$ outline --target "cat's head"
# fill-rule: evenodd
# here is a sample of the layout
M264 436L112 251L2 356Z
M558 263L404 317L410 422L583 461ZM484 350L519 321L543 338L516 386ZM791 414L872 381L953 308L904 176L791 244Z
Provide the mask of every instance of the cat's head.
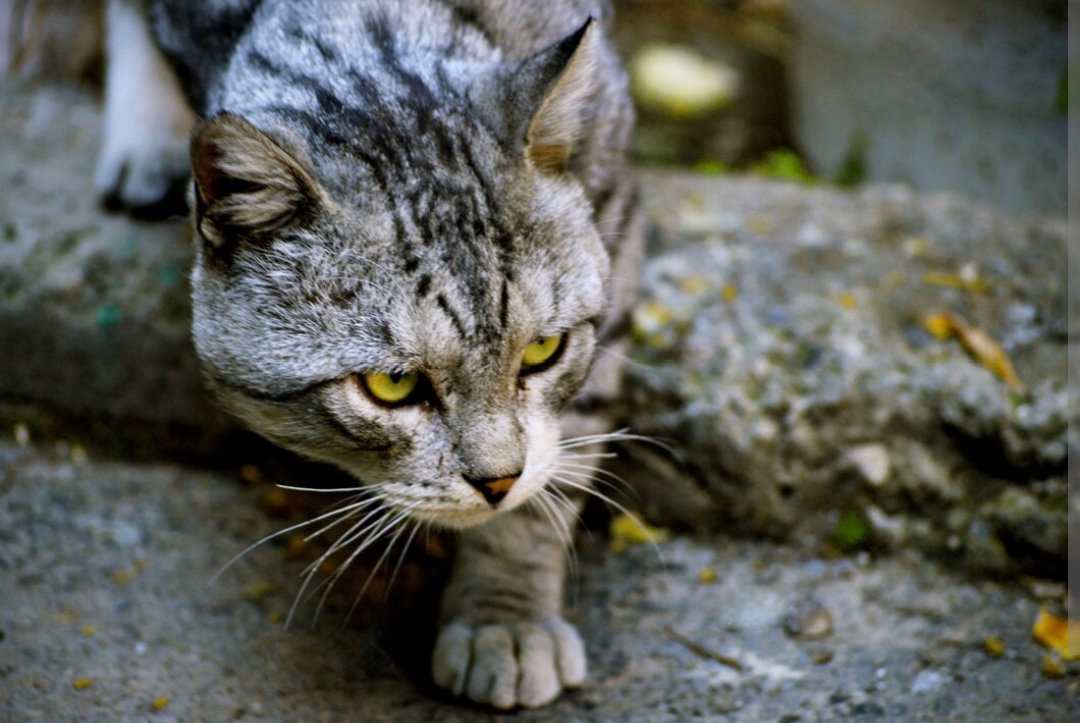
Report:
M606 310L609 262L583 190L567 170L583 107L592 89L594 33L589 26L526 61L475 69L458 92L435 105L410 95L388 96L382 108L353 108L354 136L341 131L342 118L302 118L277 111L253 122L223 113L197 127L192 144L193 202L197 255L193 276L194 338L207 377L223 404L272 441L351 471L392 508L445 527L467 527L523 503L547 483L558 455L559 413L578 391L593 361L596 332Z

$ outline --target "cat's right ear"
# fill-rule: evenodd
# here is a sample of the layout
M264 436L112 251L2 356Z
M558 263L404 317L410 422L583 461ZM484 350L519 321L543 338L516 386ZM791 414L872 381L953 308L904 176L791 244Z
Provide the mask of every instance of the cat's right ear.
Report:
M315 180L301 162L263 132L236 114L223 113L205 120L194 128L190 148L193 183L193 204L196 230L214 249L223 250L240 240L254 240L286 225L323 196Z

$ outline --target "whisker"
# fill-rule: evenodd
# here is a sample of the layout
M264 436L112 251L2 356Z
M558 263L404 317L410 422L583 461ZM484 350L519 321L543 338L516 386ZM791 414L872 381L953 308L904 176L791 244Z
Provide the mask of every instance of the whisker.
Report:
M359 545L323 580L311 591L312 596L322 589L312 621L312 627L317 622L333 587L357 557L365 550L384 536L396 523L396 519L390 519L393 513L389 512L372 525L370 533L366 531L351 535L349 542L336 542L320 559L327 559L332 554L361 536L368 535L366 539ZM318 569L317 565L309 574L314 574Z
M365 492L370 490L370 487L363 486L344 488L318 488L304 487L281 484L274 485L281 489L305 492L314 493L333 493L356 492Z
M660 368L658 364L650 364L639 360L611 346L597 346L597 355L608 355L620 360L624 364L646 371L654 371Z
M333 528L342 523L360 516L361 512L375 504L383 500L375 498L335 512L340 518L314 532L307 535L304 539L306 543L324 534ZM368 519L373 514L380 509L377 505L374 509L369 510L364 519Z
M619 457L616 452L597 452L595 453L563 453L559 454L559 459L610 459Z
M407 514L412 505L400 514L386 530L398 528L386 545L385 549L376 562L356 597L345 618L346 624L352 616L355 610L378 571L385 561L392 550L395 543L405 529L408 518ZM354 554L349 561L356 555Z
M303 574L304 582L294 598L294 602L286 619L286 628L290 625L301 599L307 599L306 592L319 568L330 556L343 547L362 537L367 537L336 571L313 589L309 595L313 595L325 586L331 586L357 555L380 538L387 528L387 520L393 516L393 511L379 507L370 511L337 540L331 546L306 568ZM327 594L323 594L312 621L313 626L317 621ZM368 524L370 518L379 514L383 515Z
M384 596L384 601L388 599L390 590L394 583L407 554L408 550L421 526L419 523L414 523L412 531L409 536L405 541L400 555L387 583L387 587Z
M580 481L584 484L591 485L591 484L600 485L618 494L629 494L636 497L640 497L639 493L628 483L620 478L616 477L615 481L599 478L589 473L576 471L559 467L555 467L555 472L564 474Z
M372 500L367 500L348 507L330 510L311 519L285 528L265 536L238 553L221 567L210 580L210 584L214 583L221 575L240 559L258 547L269 541L329 518L337 516L345 515L344 519L348 519L348 514L359 506L367 506ZM313 535L309 535L304 541L310 540ZM323 531L330 528L326 527Z
M606 469L592 465L570 462L562 463L561 459L556 462L559 469L576 470L581 470L587 473L601 476L613 481L625 485L630 484L617 474Z
M663 554L653 537L630 510L623 505L588 485L584 484L553 474L551 479L562 484L590 495L610 505L631 519L651 545L659 558L663 561Z
M550 522L555 533L559 539L567 559L568 573L576 579L578 568L577 552L573 545L573 535L568 523L559 510L555 508L549 490L545 488L540 490L530 501L534 501Z
M652 437L630 433L624 428L613 432L575 437L562 440L556 445L559 450L572 449L599 443L628 441L641 442L654 445L663 449L677 459L681 456L665 441Z

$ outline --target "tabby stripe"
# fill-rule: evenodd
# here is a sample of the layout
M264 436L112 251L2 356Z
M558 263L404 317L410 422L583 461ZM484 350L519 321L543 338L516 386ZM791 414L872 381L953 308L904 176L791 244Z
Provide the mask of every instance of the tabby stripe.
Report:
M509 284L508 280L504 278L501 287L500 301L499 318L500 328L505 331L508 327L509 301Z
M439 293L436 300L439 307L450 319L462 339L467 339L470 337L460 317L451 307L446 297L443 293Z

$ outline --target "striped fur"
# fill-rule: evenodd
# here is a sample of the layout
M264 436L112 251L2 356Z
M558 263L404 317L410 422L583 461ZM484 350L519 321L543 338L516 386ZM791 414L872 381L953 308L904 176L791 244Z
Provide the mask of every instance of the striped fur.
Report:
M623 74L606 36L607 6L598 0L148 0L113 0L112 13L143 14L199 122L192 135L190 203L197 236L193 278L194 337L207 379L223 404L267 437L289 448L347 469L403 525L413 521L462 530L461 550L443 606L444 625L432 667L437 684L499 708L542 705L585 677L581 638L560 619L565 555L583 476L565 438L608 431L603 409L618 386L617 354L597 354L598 344L614 345L634 287L642 240L626 152L632 117ZM425 393L413 403L391 407L372 397L359 380L369 372L419 373ZM534 374L522 369L523 350L540 337L566 336L554 362ZM479 494L476 480L496 480L503 499ZM102 191L123 197L127 191L114 184ZM391 523L369 531L390 535ZM572 406L579 392L589 403Z

